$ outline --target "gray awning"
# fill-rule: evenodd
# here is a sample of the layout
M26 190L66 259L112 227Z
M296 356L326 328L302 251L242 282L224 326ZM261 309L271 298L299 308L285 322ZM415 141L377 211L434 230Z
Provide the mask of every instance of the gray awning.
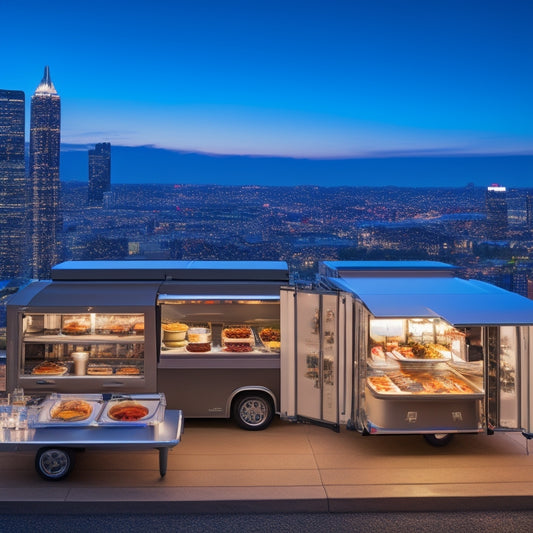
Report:
M533 325L533 301L490 284L478 281L449 277L396 277L327 278L333 286L356 295L376 318L433 318L440 317L455 326L474 325Z
M119 283L111 282L53 282L48 284L36 294L32 294L25 304L35 309L39 308L51 312L56 309L72 309L80 313L82 308L90 312L90 308L102 312L109 308L122 312L139 311L143 308L154 308L160 282L123 282ZM24 290L31 290L31 286Z

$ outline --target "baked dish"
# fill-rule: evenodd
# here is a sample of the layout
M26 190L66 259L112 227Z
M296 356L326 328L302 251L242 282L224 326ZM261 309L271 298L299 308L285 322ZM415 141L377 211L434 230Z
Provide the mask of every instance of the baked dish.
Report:
M223 337L230 339L247 339L254 336L250 327L232 327L230 328L225 328L223 331Z
M232 327L224 328L222 332L222 342L224 346L224 351L231 352L251 352L255 343L253 333L251 328L246 326L239 326L237 327Z
M114 324L109 327L109 330L110 334L117 335L124 335L129 333L130 329L127 325L121 324Z
M229 352L241 352L239 353L252 352L253 350L253 346L248 343L230 342L226 341L224 351Z
M50 361L46 361L39 364L32 369L32 374L37 375L63 375L68 372L68 368L64 365L60 364Z
M92 413L93 408L90 403L83 400L72 399L74 400L68 400L62 401L52 407L50 414L51 419L69 422L80 421L88 419Z
M109 365L102 365L90 364L87 369L87 374L90 375L112 375L113 373L113 368Z
M259 337L263 343L276 342L280 342L280 330L276 328L264 328L259 331Z
M63 326L62 331L64 334L71 335L82 335L88 333L90 328L88 325L80 322L73 321L68 323Z
M163 331L175 332L186 331L189 329L187 325L183 323L178 322L174 322L172 323L166 323L162 324L162 327Z
M190 352L198 353L205 352L209 352L211 349L211 344L209 343L190 343L186 345L186 350Z
M140 370L138 367L134 366L123 366L125 367L120 367L115 370L115 374L118 375L138 375L140 374Z
M138 421L148 415L149 409L140 403L132 400L126 400L117 403L110 407L108 411L108 415L110 419L118 421Z

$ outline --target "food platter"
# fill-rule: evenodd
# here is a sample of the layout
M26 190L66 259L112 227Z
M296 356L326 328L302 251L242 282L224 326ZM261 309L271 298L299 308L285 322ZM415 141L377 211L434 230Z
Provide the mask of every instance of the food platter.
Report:
M106 401L101 394L52 394L42 402L39 408L37 418L32 427L38 428L51 427L79 427L102 426L114 426L121 427L154 425L160 423L164 417L166 402L164 394L143 394L112 397ZM142 416L135 419L127 416L115 416L116 410L122 406L130 407L134 406L142 408L139 412ZM64 418L58 415L61 409L65 409L66 414ZM74 410L80 408L79 416Z
M448 362L451 358L451 353L445 347L438 345L422 345L414 344L410 346L400 346L387 352L387 356L402 362L426 362L430 363L441 362Z
M75 427L95 425L98 418L102 410L103 402L101 395L62 395L57 397L51 397L44 401L39 411L35 427ZM72 408L72 413L74 413L76 403L81 404L86 411L81 410L79 416L74 415L65 417L61 417L59 413ZM87 415L83 417L83 412Z
M160 398L156 400L153 396L149 399L136 398L133 396L130 398L120 398L109 400L104 407L98 420L98 425L111 426L142 426L151 425L159 422L164 409L164 405ZM128 409L136 409L138 408L139 415L144 415L132 419L126 414L122 417L113 416L116 412L126 413Z

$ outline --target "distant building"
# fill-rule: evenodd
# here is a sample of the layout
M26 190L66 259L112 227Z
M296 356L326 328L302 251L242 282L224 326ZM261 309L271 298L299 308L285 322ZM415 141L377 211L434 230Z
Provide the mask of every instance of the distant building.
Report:
M60 239L62 227L62 223L60 207L60 186L59 173L60 151L60 98L51 80L48 66L45 66L44 75L31 100L30 145L30 184L31 188L30 199L32 211L31 224L31 257L32 277L40 279L49 277L51 268L60 261L61 253Z
M26 223L26 190L25 167L25 96L23 91L9 90L0 90L0 279L8 279L24 276L24 271L27 228Z
M487 234L488 238L495 240L503 240L507 237L508 223L507 193L506 188L498 185L492 185L487 188L486 195Z
M525 230L527 226L528 214L528 194L526 190L522 189L509 189L507 192L507 213L508 225L510 229Z
M88 155L89 174L88 183L88 202L89 206L102 206L104 202L104 193L110 191L111 185L111 147L110 143L98 143L93 150L89 150Z
M533 229L533 194L529 193L528 192L526 201L527 209L527 225L528 229Z
M514 271L512 275L512 291L526 297L528 296L528 273L526 268L518 266Z

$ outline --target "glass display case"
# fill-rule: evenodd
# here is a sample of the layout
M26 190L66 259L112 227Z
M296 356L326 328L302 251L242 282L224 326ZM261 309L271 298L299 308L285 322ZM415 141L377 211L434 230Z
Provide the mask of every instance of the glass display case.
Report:
M180 356L199 356L214 355L220 357L249 355L254 356L268 355L278 357L281 347L279 299L219 299L189 299L177 298L161 302L161 353L163 357Z
M74 314L52 313L20 313L21 328L18 372L19 384L29 389L32 385L45 384L47 378L53 378L55 384L59 380L78 378L86 380L97 377L112 379L118 376L122 379L141 379L144 375L144 351L145 341L144 334L145 318L143 313L80 313Z
M469 343L476 328L455 328L440 319L378 319L370 318L368 352L366 356L366 373L362 376L366 387L362 387L368 422L376 431L399 430L429 430L433 428L454 428L458 430L477 430L481 423L481 402L484 398L483 381L483 360L468 361Z
M378 395L460 395L483 394L482 378L483 374L483 361L467 361L466 357L471 328L461 330L454 328L440 319L416 319L370 319L369 332L369 350L367 354L367 386Z

